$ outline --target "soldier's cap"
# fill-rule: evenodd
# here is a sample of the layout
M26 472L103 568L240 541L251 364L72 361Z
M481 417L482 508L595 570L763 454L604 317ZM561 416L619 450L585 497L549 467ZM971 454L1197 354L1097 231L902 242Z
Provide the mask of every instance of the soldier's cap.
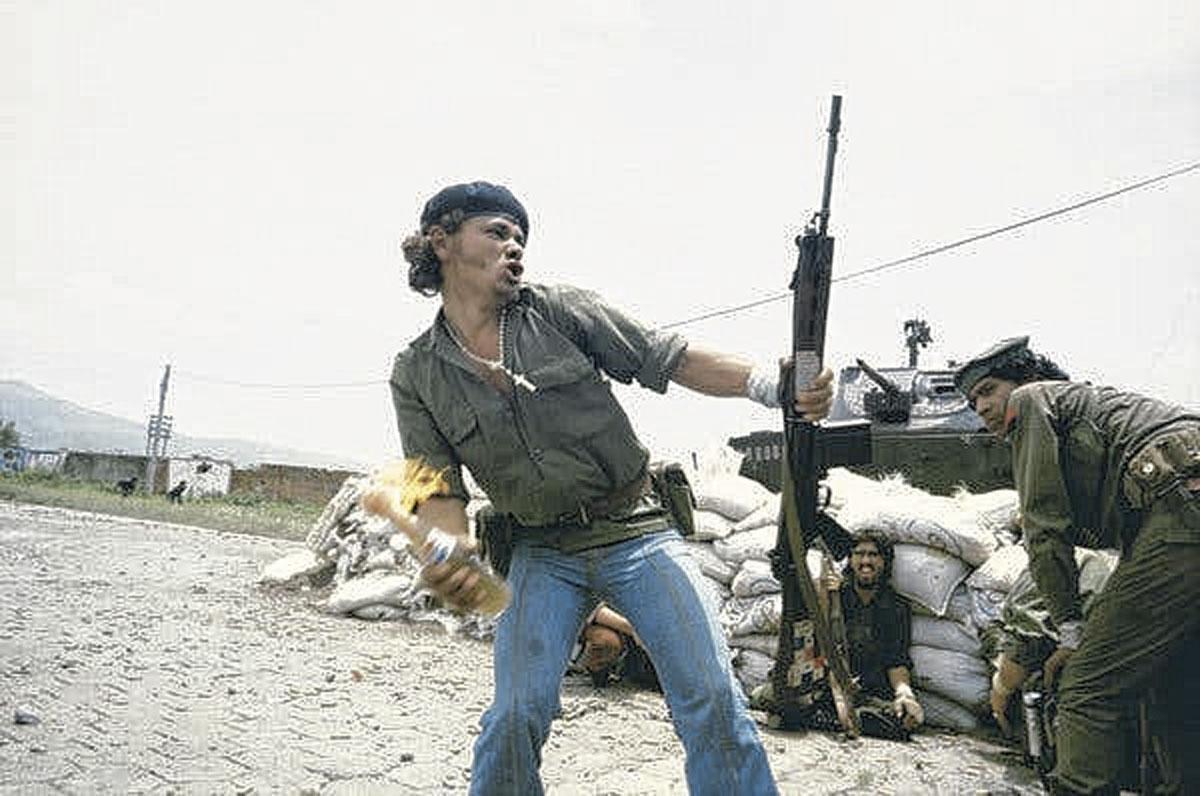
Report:
M1028 355L1029 336L1019 336L1000 341L962 365L955 372L955 385L964 395L968 395L978 382L995 370Z
M525 209L516 197L506 187L482 181L475 181L469 183L455 184L442 189L425 204L420 220L421 229L424 233L444 215L455 210L462 210L467 218L482 215L504 215L520 227L524 236L528 239L529 231L528 217Z

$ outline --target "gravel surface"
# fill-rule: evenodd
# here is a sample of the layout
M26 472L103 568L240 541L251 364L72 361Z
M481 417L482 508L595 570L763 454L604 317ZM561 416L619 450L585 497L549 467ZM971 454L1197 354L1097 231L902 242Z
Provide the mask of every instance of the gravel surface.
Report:
M0 501L0 793L289 793L328 794L465 792L479 717L491 698L490 645L448 636L437 626L367 622L324 615L315 606L316 592L269 592L254 585L262 566L298 546L293 542ZM846 741L822 734L763 731L764 742L783 793L1041 793L1037 780L1012 750L975 737L924 732L908 745L870 739ZM660 695L621 688L596 691L584 680L571 679L564 686L563 715L555 724L544 754L543 777L551 794L685 793L682 753Z

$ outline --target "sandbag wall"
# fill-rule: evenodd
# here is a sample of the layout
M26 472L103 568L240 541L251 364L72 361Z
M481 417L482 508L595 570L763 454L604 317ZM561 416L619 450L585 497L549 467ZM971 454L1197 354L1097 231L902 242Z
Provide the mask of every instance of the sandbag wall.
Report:
M833 493L829 511L848 531L875 530L895 544L892 586L913 604L912 648L913 680L930 725L959 729L973 729L986 708L990 679L989 659L996 651L984 643L985 633L1000 617L1005 596L1027 564L1023 548L1014 543L1018 502L1014 490L940 497L915 489L897 476L878 481L835 468L825 481ZM701 571L731 650L736 674L747 694L767 680L776 655L782 602L780 586L771 573L768 555L776 541L779 498L757 482L737 475L741 455L725 448L688 472L697 500L696 533L683 544ZM261 577L266 584L333 584L321 605L331 612L366 619L402 619L439 622L449 630L481 638L491 637L495 622L472 616L465 618L441 608L419 582L419 564L404 544L391 547L391 525L362 511L356 503L366 479L351 476L327 506L306 541L306 548L268 566ZM807 564L813 578L820 572L820 555L811 550ZM481 493L473 492L469 516L486 504Z
M991 675L988 660L995 650L983 643L984 632L998 620L1007 590L1025 565L1023 549L1014 544L1018 498L1013 490L939 497L910 486L897 476L877 481L839 469L831 471L826 482L833 494L829 511L849 531L874 530L894 543L895 553L891 585L914 605L912 636L913 681L930 725L971 730L986 707ZM775 544L779 498L751 480L737 476L735 469L691 472L698 505L696 535L685 543L720 600L720 618L734 656L735 671L747 693L767 680L777 649L782 589L771 573L768 554ZM810 550L807 566L813 578L819 573L820 557Z
M482 639L491 638L496 621L472 614L463 616L442 607L434 595L422 586L419 576L421 565L410 549L406 537L397 533L388 521L363 511L357 501L367 482L367 476L350 476L330 501L306 538L305 547L268 565L261 574L260 583L271 586L324 586L332 582L332 589L320 602L320 607L331 613L371 620L398 620L437 622L448 631ZM467 508L469 520L487 502L475 490Z

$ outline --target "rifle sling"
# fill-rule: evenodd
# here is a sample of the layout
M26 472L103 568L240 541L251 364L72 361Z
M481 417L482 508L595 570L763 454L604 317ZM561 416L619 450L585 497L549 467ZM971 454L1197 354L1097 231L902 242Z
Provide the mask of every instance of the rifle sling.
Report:
M817 593L807 570L806 557L807 549L803 540L790 462L785 451L785 463L782 469L782 502L785 528L792 560L795 567L797 584L804 603L813 622L814 636L828 663L834 686L839 689L850 704L849 719L851 726L844 728L852 735L858 735L857 717L851 706L856 689L844 653L846 647L835 644L835 633L829 621L829 617L821 607Z

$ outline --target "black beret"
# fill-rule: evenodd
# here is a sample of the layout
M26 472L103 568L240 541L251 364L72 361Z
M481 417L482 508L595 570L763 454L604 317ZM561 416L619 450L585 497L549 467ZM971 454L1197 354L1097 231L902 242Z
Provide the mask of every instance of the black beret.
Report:
M494 214L507 216L518 225L527 239L529 234L527 214L523 206L506 187L481 181L446 186L426 203L420 218L421 230L425 231L445 214L455 210L462 210L466 217Z
M959 367L955 373L955 385L965 396L982 379L994 370L1028 354L1028 336L1020 336L1000 341Z

